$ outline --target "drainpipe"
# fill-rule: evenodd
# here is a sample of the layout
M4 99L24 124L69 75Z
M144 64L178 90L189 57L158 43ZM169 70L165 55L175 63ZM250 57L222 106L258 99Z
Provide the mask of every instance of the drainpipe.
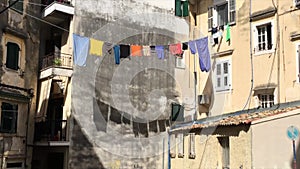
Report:
M32 99L33 95L33 89L28 89L27 92L30 98L30 99L27 105L27 119L26 123L27 123L26 127L26 131L25 144L25 158L24 167L27 168L27 153L28 139L29 123L30 110L31 106Z
M276 9L276 15L277 35L276 44L278 44L274 47L277 49L275 49L277 53L278 65L278 72L277 77L278 83L277 81L278 85L278 97L277 95L278 101L277 99L278 106L281 102L280 95L280 90L281 92L280 87L281 89L280 82L280 42L279 44L280 40L280 30L279 19L278 10L279 0L277 0L276 3L277 7L275 7ZM275 53L274 56L275 58Z

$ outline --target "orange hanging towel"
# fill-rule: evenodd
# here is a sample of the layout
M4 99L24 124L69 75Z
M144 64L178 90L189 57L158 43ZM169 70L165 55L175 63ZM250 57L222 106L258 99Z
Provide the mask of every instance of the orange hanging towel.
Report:
M142 52L142 46L136 45L131 45L131 56L142 56L143 55Z

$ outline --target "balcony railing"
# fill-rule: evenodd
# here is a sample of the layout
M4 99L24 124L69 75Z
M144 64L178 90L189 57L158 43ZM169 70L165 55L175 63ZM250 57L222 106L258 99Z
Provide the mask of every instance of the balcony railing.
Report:
M42 70L49 67L59 67L72 68L72 55L63 53L56 52L51 54L50 54L43 57L41 61L41 70Z
M66 138L67 132L67 120L47 120L44 122L36 123L35 126L35 141L67 141L67 136Z

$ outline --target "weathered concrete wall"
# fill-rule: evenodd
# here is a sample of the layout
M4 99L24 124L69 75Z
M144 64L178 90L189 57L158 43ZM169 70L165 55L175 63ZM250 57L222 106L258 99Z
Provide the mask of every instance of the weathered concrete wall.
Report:
M18 13L13 10L9 10L5 12L0 15L0 39L1 41L0 52L1 70L0 68L1 83L28 89L32 87L34 96L30 103L29 121L27 122L27 104L19 106L20 111L19 113L20 133L18 133L16 138L12 138L14 141L20 137L26 137L27 124L29 125L29 131L27 136L27 143L32 144L33 138L34 126L33 119L35 114L36 100L37 77L38 75L39 39L39 28L40 22L33 18L26 15L27 13L31 15L38 16L40 15L40 7L36 5L28 4L28 2L33 3L41 3L37 0L24 0L24 10L23 14ZM4 60L6 51L4 41L8 37L12 38L11 40L19 42L22 44L21 49L20 62L21 68L24 73L22 76L19 76L19 72L16 71L14 72L6 69L4 65ZM26 165L30 168L32 147L28 147L26 151L27 151L27 159ZM8 1L2 0L0 2L0 8L1 10L8 5ZM13 144L22 145L25 150L26 142L22 142L26 138L21 139ZM26 152L22 150L23 154Z
M170 102L176 102L178 93L175 89L176 82L174 78L175 57L165 52L165 59L161 60L153 53L150 57L144 56L121 59L121 65L115 65L114 54L108 54L102 57L88 56L86 67L75 67L72 82L72 112L75 121L71 135L70 158L70 168L82 168L86 166L93 168L158 168L167 167L167 135L166 131L170 123L169 118L171 110ZM74 33L104 41L120 44L163 45L186 40L188 29L186 22L182 19L176 19L168 10L135 1L125 0L121 1L75 1ZM78 139L82 134L86 137L86 141L90 142L89 148L83 148L86 143ZM92 163L86 158L91 156L95 159ZM181 29L176 28L178 23L186 23L181 25ZM80 164L75 161L82 158ZM79 148L82 153L77 153Z

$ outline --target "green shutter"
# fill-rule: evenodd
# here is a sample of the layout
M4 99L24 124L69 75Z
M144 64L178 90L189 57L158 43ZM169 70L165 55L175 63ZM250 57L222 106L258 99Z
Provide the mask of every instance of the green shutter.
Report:
M181 18L182 14L181 1L182 0L175 0L175 16L180 16Z
M188 0L182 2L183 4L183 17L185 17L189 16L189 5Z
M7 45L7 52L6 63L6 67L11 69L18 70L19 54L20 49L18 45L15 43L8 42Z
M184 107L179 104L173 103L172 106L172 110L171 121L176 121L183 122L184 120Z

